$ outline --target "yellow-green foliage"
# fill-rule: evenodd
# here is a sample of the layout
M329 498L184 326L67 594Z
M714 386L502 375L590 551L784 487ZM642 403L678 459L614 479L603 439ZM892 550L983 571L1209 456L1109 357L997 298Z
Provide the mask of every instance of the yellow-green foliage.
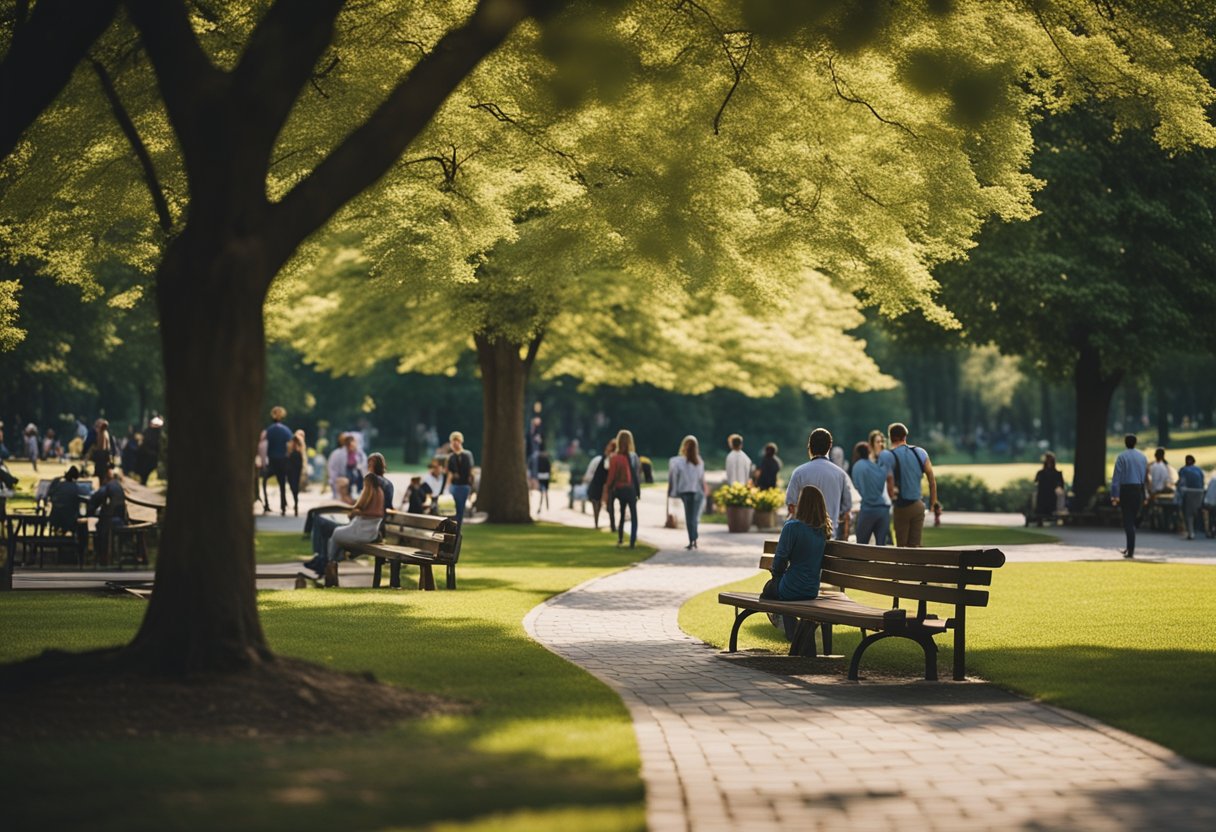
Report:
M713 492L713 496L716 503L723 506L748 507L755 507L757 490L748 484L728 483L723 485Z

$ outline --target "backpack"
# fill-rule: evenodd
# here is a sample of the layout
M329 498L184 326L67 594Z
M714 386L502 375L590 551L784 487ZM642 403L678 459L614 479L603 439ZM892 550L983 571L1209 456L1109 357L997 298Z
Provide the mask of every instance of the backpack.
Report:
M902 494L902 477L900 461L899 462L900 455L895 452L899 449L894 447L890 451L894 460L894 478L896 486ZM923 476L925 463L916 452L918 450L916 446L905 443L904 447L910 449L920 468L920 476ZM896 505L905 506L920 501L916 499L906 499L901 496L896 502ZM916 480L919 486L920 477Z

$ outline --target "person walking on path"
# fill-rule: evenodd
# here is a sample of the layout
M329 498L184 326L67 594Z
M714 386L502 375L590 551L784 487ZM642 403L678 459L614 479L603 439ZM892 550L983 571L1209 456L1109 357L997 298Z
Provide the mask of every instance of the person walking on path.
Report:
M109 467L114 458L118 456L117 443L110 431L108 421L100 417L94 424L94 431L82 450L82 456L90 461L93 467L93 474L99 478Z
M616 526L612 504L610 500L606 503L603 498L604 488L607 477L607 472L610 461L616 450L616 440L612 439L606 444L603 454L592 459L584 476L588 498L592 505L593 511L594 526L598 530L601 507L606 507L611 532L616 533Z
M629 509L631 523L630 548L635 548L638 529L637 503L640 495L640 476L638 456L634 451L634 438L629 430L621 429L616 439L617 449L611 458L605 483L603 501L619 503L619 511L617 518L618 547L623 545L625 510Z
M1194 525L1204 496L1204 476L1202 470L1195 464L1196 460L1193 455L1186 455L1184 467L1178 471L1177 488L1179 494L1186 540L1194 540Z
M820 490L828 508L829 516L835 519L834 525L837 529L837 539L843 540L848 538L850 516L852 508L852 491L848 476L842 469L831 462L828 456L832 446L832 434L825 428L815 428L808 437L808 453L810 460L795 469L787 486L786 499L789 516L795 516L798 499L804 486L813 484Z
M287 467L287 481L292 494L294 515L298 516L299 495L304 479L304 471L307 448L303 430L296 430L288 444Z
M1112 476L1110 491L1112 504L1121 508L1127 548L1119 550L1125 558L1134 558L1136 538L1136 526L1140 509L1147 501L1145 490L1148 465L1147 459L1143 453L1135 449L1137 441L1136 435L1128 433L1124 438L1126 449L1116 459Z
M856 540L857 544L868 544L872 535L875 545L887 546L890 526L890 504L887 492L887 476L885 470L870 458L870 444L860 441L854 448L851 467L852 482L857 488L861 498L861 504L857 519Z
M705 471L704 463L699 454L698 440L690 434L682 440L679 454L669 459L668 497L676 496L683 502L687 534L689 542L685 549L697 549L699 517L705 501L706 492Z
M552 472L552 460L546 449L543 438L540 438L535 461L535 474L538 492L538 514L544 509L549 508L549 494Z
M32 422L26 426L24 431L23 444L25 453L29 460L34 471L38 472L38 465L40 446L36 427Z
M738 434L732 434L728 439L728 445L731 449L728 453L725 460L726 478L728 484L746 484L752 482L752 459L742 450L743 444L743 437Z
M1059 508L1059 497L1063 495L1065 486L1062 472L1057 468L1055 455L1049 452L1043 456L1043 468L1035 474L1035 501L1034 512L1038 519L1038 526L1043 526L1043 517L1053 517Z
M282 422L287 414L283 407L275 406L270 413L272 422L266 429L266 460L269 472L277 481L279 487L280 507L281 515L285 516L287 504L287 485L289 474L289 445L293 436L291 429ZM268 504L263 510L270 512Z
M458 525L462 523L466 505L472 490L474 461L472 453L463 447L463 434L459 431L453 431L449 438L451 450L447 460L448 490L455 502L456 513L455 518Z
M893 512L895 544L901 547L921 547L925 510L921 485L922 477L928 479L930 505L935 514L941 513L941 506L938 500L936 480L931 461L926 451L907 442L908 428L901 423L893 423L888 427L889 448L882 453L879 460L888 474L888 492L894 504Z
M757 486L760 490L765 490L778 487L778 479L779 473L782 468L782 460L777 456L778 446L771 442L764 445L764 454L757 466L755 478Z
M771 567L772 578L765 586L761 594L762 598L786 601L811 600L818 596L823 561L827 540L832 536L832 526L822 492L813 485L806 485L800 490L796 511L784 524L780 534Z

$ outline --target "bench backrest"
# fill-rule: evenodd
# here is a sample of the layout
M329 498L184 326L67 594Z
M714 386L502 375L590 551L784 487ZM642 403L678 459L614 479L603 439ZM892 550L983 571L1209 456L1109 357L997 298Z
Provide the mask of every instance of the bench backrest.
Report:
M846 589L854 589L895 598L964 606L987 606L989 594L987 590L970 588L990 586L992 578L991 570L1004 564L1006 558L1000 550L991 548L967 550L916 548L865 545L836 541L827 542L822 570L822 582ZM778 541L765 541L765 555L760 562L760 569L770 569Z
M440 562L455 563L459 560L461 545L460 525L453 518L434 515L402 512L390 510L386 512L383 528L385 541L391 544L412 547L419 551L434 555Z

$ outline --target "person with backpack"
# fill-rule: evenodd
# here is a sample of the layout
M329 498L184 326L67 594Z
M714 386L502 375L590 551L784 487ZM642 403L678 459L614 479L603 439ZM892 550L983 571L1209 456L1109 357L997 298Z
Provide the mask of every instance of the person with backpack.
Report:
M637 503L640 496L640 476L639 459L634 450L634 439L630 430L620 430L616 438L617 450L611 457L603 492L603 502L619 502L619 512L617 519L618 547L623 545L625 510L629 509L631 520L630 548L635 548L638 529Z
M901 423L893 423L888 427L889 447L880 454L879 461L887 473L887 488L894 505L893 522L896 546L905 547L921 547L925 510L921 485L922 478L928 478L930 505L935 513L940 513L941 507L937 497L937 484L929 456L924 449L908 444L908 428Z

